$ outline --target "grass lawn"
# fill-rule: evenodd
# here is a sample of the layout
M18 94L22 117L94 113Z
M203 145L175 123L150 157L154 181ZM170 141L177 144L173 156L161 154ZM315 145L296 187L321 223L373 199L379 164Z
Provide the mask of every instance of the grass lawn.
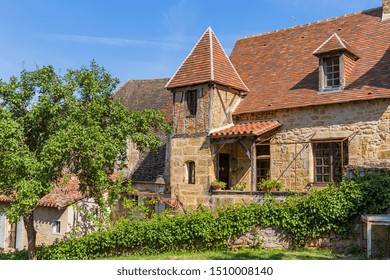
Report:
M350 255L338 254L330 250L322 249L302 249L296 250L274 249L263 250L259 249L244 249L246 250L230 251L217 251L195 252L181 252L169 253L154 255L124 256L120 256L113 258L108 258L112 260L329 260L346 259L348 260L365 259L365 253L355 253Z

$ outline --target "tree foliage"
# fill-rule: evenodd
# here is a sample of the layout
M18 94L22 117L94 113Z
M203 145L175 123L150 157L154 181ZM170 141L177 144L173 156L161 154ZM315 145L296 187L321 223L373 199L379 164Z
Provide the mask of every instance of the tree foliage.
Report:
M114 102L112 94L119 82L92 60L90 67L82 67L77 70L67 70L64 75L55 71L52 66L45 66L32 71L23 70L19 78L13 77L7 82L0 80L0 192L13 198L6 214L13 222L33 214L39 200L51 191L55 183L67 173L75 173L80 181L80 191L93 199L104 209L116 199L121 187L120 182L109 177L115 172L119 172L125 165L127 142L129 136L140 150L158 147L161 143L156 134L160 131L169 132L169 127L161 113L153 110L147 110L140 112L131 112L118 102Z

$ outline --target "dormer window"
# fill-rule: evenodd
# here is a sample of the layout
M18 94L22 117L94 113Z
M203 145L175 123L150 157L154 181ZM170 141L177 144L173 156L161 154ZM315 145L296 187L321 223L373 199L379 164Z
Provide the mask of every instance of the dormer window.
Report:
M324 82L324 89L333 89L337 88L339 89L341 85L340 80L341 82L340 75L340 57L338 56L333 56L331 57L323 58L323 62Z
M343 90L346 84L348 78L348 74L351 72L355 62L358 58L353 49L348 43L344 41L335 33L327 39L324 43L312 53L319 58L319 93Z

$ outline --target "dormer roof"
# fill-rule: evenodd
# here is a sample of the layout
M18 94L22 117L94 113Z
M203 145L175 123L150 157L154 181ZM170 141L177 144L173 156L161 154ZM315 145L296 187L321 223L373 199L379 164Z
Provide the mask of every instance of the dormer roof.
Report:
M342 39L341 38L337 33L333 33L330 37L313 52L314 55L319 56L329 53L340 51L345 51L350 53L353 57L358 58L358 56L354 50L352 46Z
M382 13L382 8L370 10L308 24L270 32L243 38L238 40L230 56L231 60L240 76L250 90L249 94L240 102L233 114L236 116L245 114L320 105L333 104L356 101L390 98L390 20L381 21ZM348 78L342 91L319 94L319 59L313 54L313 50L324 51L326 46L328 51L341 47L360 56L352 67L346 64ZM337 32L345 47L333 35ZM330 37L329 44L324 44ZM333 41L335 46L331 47Z
M166 85L166 89L172 89L187 86L211 82L236 89L240 91L247 92L249 91L226 54L217 38L211 28L208 28L179 68Z

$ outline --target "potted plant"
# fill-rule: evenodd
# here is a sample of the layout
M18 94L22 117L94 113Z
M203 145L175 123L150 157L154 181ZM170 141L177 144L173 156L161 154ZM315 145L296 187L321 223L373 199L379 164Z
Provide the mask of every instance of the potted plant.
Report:
M268 192L275 191L280 191L283 187L283 185L279 182L276 180L266 179L262 179L257 185L257 189L260 191L264 191L270 193Z
M246 189L247 183L245 182L241 182L239 183L238 183L233 186L233 190L240 191L244 191Z
M211 185L214 190L220 190L225 188L227 184L225 183L227 182L223 182L221 181L215 180Z

